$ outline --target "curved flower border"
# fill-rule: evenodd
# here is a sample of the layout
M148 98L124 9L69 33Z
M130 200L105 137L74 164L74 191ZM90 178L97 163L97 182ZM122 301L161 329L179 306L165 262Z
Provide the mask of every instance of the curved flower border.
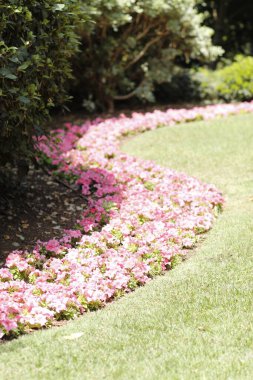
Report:
M131 117L122 116L105 120L99 119L88 121L80 126L68 124L52 133L50 142L44 137L39 141L40 159L46 160L54 174L62 177L80 189L84 197L84 206L82 217L71 230L66 230L61 239L52 239L46 242L38 241L32 252L12 251L7 258L4 268L0 269L0 337L52 325L55 320L71 319L89 310L93 310L147 282L153 277L172 267L197 241L198 235L209 230L224 201L219 191L212 185L203 184L195 178L162 167L153 163L128 156L120 151L121 138L127 135L178 123L202 119L206 120L221 116L243 112L253 112L253 102L247 103L198 107L189 110L185 109L157 111L150 113L133 113Z

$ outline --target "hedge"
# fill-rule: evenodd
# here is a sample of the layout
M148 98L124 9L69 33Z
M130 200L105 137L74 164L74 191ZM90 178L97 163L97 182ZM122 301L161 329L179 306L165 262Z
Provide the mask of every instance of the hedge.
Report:
M68 98L65 89L65 80L71 77L71 68L69 60L78 47L78 39L74 29L79 17L80 8L76 0L66 0L62 4L54 0L5 0L4 5L0 5L0 121L1 125L0 132L0 168L8 162L14 163L19 160L32 157L36 141L33 137L44 133L43 126L45 121L48 117L50 108L54 106L63 104Z

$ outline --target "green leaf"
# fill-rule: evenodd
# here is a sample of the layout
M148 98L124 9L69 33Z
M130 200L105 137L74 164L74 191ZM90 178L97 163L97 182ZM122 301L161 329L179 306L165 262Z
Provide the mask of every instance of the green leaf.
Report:
M5 78L16 80L17 78L17 76L11 73L11 71L6 68L2 68L1 70L0 68L0 76L4 77Z
M4 77L9 79L16 80L17 78L17 76L13 74L9 73L11 74L8 74L4 75Z
M16 57L10 57L9 60L14 63L19 63L20 62L18 58Z
M26 70L26 68L30 66L31 62L27 61L25 62L20 66L18 67L18 71L22 71Z
M19 96L18 98L21 103L26 104L30 104L30 99L24 96Z
M56 4L54 7L53 5L53 10L56 11L61 11L65 8L65 4L61 4L60 3Z

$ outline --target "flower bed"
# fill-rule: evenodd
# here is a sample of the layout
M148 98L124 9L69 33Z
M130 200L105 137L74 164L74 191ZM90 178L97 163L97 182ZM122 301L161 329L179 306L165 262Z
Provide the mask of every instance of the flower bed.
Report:
M135 113L130 117L123 116L106 120L97 119L79 126L66 124L64 128L54 131L50 144L44 137L40 142L41 155L49 164L55 175L63 177L73 185L79 187L84 197L84 208L82 217L71 230L65 231L61 239L38 243L32 252L13 251L8 257L4 268L0 269L0 336L22 332L28 329L49 326L56 320L73 318L89 310L93 310L147 282L153 277L172 267L176 260L196 243L198 235L210 229L217 213L223 204L223 198L217 189L212 185L203 184L195 178L159 166L151 162L130 157L120 152L120 139L126 135L156 128L163 125L172 125L179 122L213 118L220 115L253 111L253 103L242 103L234 105L220 105L201 108L161 111L143 114Z

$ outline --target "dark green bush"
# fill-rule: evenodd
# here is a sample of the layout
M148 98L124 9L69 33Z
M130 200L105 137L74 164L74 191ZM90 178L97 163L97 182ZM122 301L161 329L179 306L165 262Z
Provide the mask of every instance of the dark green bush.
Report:
M221 52L219 48L212 46L211 40L212 30L202 25L203 15L197 13L195 8L196 0L126 0L122 1L112 0L87 0L82 2L93 7L93 22L79 30L82 41L82 52L75 61L75 68L76 84L73 95L78 95L83 101L84 106L91 109L98 108L112 108L114 100L126 100L134 97L150 102L154 101L154 88L157 83L169 82L177 69L178 60L188 63L190 59L196 59L200 61L208 61L217 57Z
M159 102L167 103L196 102L201 99L199 91L200 89L199 82L195 80L194 76L192 75L190 70L183 70L173 76L170 82L163 83L158 86L157 87L155 92L156 98Z
M72 75L69 60L73 53L77 50L78 42L74 28L78 18L79 6L76 0L65 0L62 4L55 0L5 0L4 5L0 5L0 146L0 167L8 162L12 162L32 156L35 142L34 137L41 134L44 121L48 118L50 108L64 103L68 98L65 91L65 81Z
M203 69L197 73L196 78L200 83L203 98L211 101L222 100L227 102L232 101L245 101L253 99L253 57L249 56L248 57L240 56L236 56L235 62L214 71Z

